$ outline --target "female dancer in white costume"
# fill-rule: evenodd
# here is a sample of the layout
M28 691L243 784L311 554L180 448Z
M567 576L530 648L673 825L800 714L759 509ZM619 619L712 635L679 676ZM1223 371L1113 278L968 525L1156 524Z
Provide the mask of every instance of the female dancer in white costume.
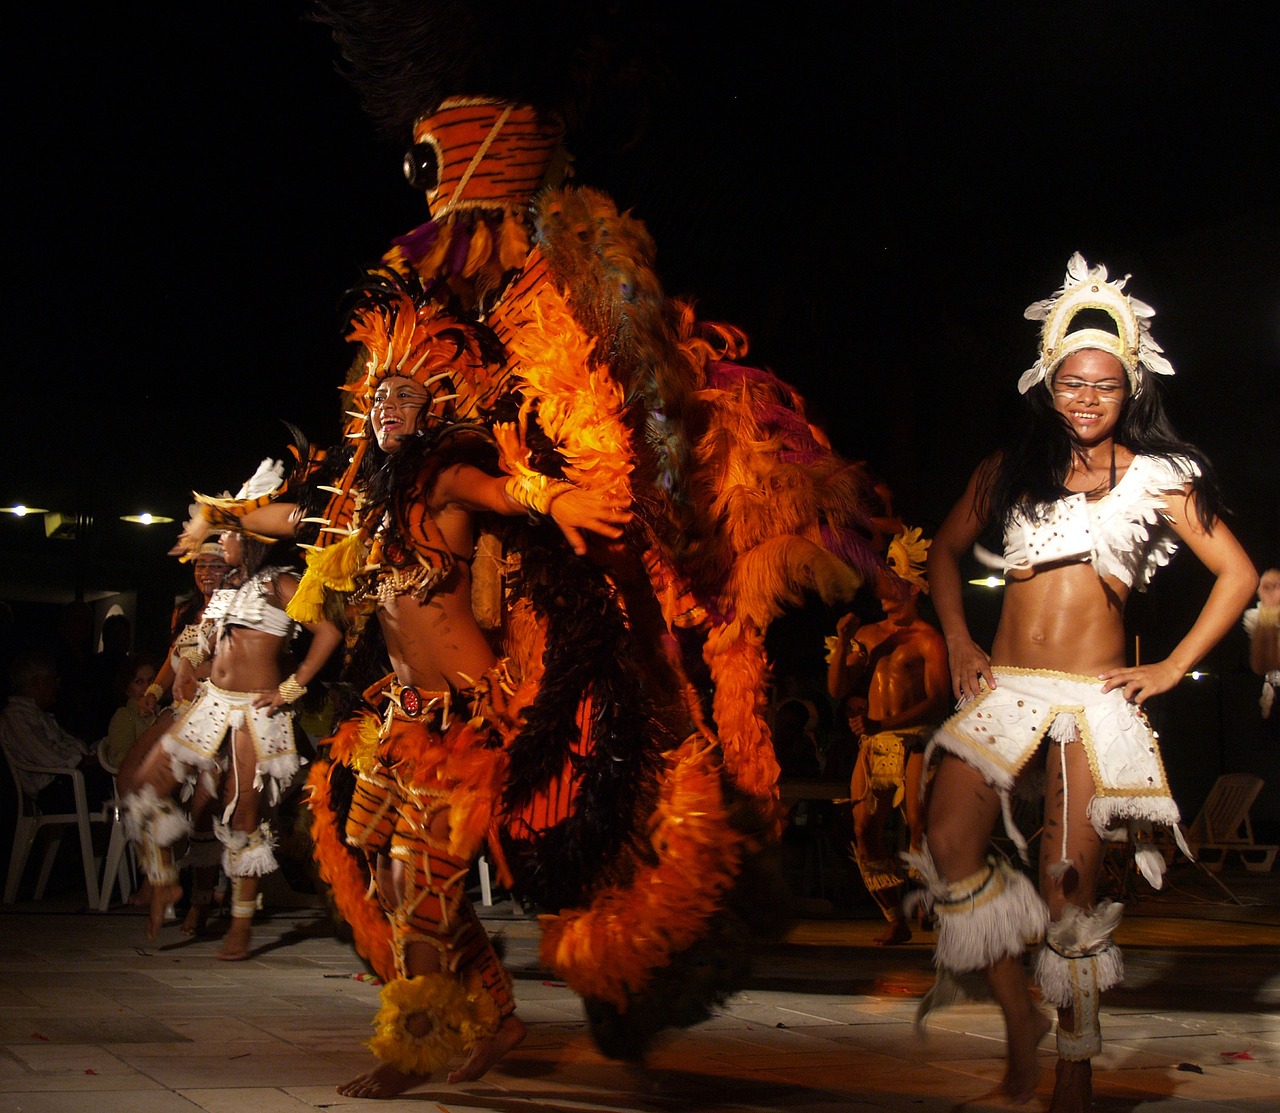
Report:
M218 957L234 961L248 957L260 878L276 869L273 832L261 813L290 783L300 766L292 729L292 707L341 642L342 632L328 619L299 624L284 609L299 585L300 572L269 563L270 544L229 532L221 538L226 564L243 569L244 579L219 610L208 640L182 651L192 669L209 664L209 673L191 704L143 758L124 803L127 827L152 890L147 935L157 934L166 908L182 895L172 846L193 832L191 818L177 800L181 789L193 790L196 799L221 794L223 809L213 828L222 847L222 867L232 883L232 918ZM290 644L303 627L312 635L307 654L290 674ZM279 477L265 460L263 470Z
M1123 979L1123 963L1111 937L1122 906L1096 902L1104 839L1127 825L1144 876L1158 887L1164 862L1146 837L1153 822L1176 828L1179 813L1170 795L1155 736L1141 711L1144 700L1172 689L1238 620L1257 583L1255 568L1224 522L1209 464L1198 450L1177 438L1163 412L1156 378L1173 370L1148 332L1153 310L1074 254L1062 289L1026 310L1028 318L1043 321L1039 360L1018 382L1031 410L1020 439L979 466L932 542L928 568L935 606L947 642L953 690L962 705L930 742L930 757L940 757L926 813L927 852L917 860L939 918L935 961L943 983L949 976L981 971L1006 1017L1009 1061L1003 1088L1015 1100L1029 1100L1037 1081L1036 1047L1051 1025L1031 1000L1021 959L1027 945L1044 936L1034 969L1044 1000L1058 1007L1058 1060L1052 1110L1084 1110L1090 1105L1091 1057L1101 1050L1097 994ZM1181 541L1216 578L1197 620L1164 660L1126 665L1123 608L1130 590L1143 588ZM1039 893L1018 869L987 857L989 839L1002 804L1011 836L1020 843L1006 807L1014 784L1049 738ZM973 641L962 608L960 562L989 522L1003 526L1006 585L998 628L989 654Z

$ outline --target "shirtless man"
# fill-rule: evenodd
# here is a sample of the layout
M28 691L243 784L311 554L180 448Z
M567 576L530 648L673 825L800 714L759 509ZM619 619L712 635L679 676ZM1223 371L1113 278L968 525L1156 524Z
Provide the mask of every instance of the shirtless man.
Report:
M471 330L431 307L416 307L407 299L370 311L364 318L368 371L358 398L367 408L367 434L373 438L357 481L364 499L357 532L347 539L363 551L356 593L372 600L394 674L380 692L366 695L386 701L374 759L361 769L345 830L346 843L366 854L389 926L397 976L384 987L372 1048L381 1062L337 1088L344 1096L388 1098L424 1082L458 1052L465 1058L446 1078L451 1083L476 1080L523 1039L526 1029L516 1014L510 980L462 888L472 855L459 848L453 825L459 783L445 765L454 756L494 753L482 733L500 722L511 678L472 614L469 554L474 550L476 514L544 514L554 520L576 554L587 554L586 532L616 541L632 515L622 503L540 475L498 476L467 462L453 462L440 413L451 392L441 376L464 374L455 364L482 358ZM239 528L273 536L293 533L306 512L282 500L239 514ZM189 548L204 527L199 519L188 524L183 544ZM395 328L397 314L416 313L414 331Z
M901 806L913 851L919 849L922 830L921 781L924 745L945 714L949 692L946 644L938 630L917 615L918 594L928 590L923 566L928 544L916 529L899 533L889 544L888 559L898 578L882 575L877 590L886 617L853 630L857 615L851 611L839 620L829 662L828 687L831 697L845 701L856 683L866 680L867 698L852 705L847 722L860 743L851 785L854 821L852 852L866 887L888 920L888 931L876 941L881 945L902 944L912 937L901 905L907 874L886 838L891 810Z

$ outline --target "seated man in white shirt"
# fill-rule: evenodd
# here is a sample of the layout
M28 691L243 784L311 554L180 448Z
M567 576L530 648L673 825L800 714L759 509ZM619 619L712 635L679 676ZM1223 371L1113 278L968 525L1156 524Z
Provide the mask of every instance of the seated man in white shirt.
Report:
M81 770L84 775L90 810L100 808L111 795L111 778L98 763L90 745L63 729L51 712L57 697L59 680L56 664L49 655L34 651L17 654L10 668L11 697L0 715L0 744L11 758L22 763ZM75 805L70 779L20 770L16 773L25 793L35 798L42 810L49 813L74 811Z

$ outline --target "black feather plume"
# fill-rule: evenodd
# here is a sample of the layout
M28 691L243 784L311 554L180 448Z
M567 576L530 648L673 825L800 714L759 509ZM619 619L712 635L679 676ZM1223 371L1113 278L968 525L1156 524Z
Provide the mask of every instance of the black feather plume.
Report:
M316 0L311 19L329 27L342 59L337 71L352 85L380 135L396 141L407 141L416 118L434 111L446 97L462 95L486 96L519 102L560 117L572 133L607 134L610 142L623 147L643 129L649 105L671 83L652 46L664 32L648 5L604 2L600 0L556 0L540 4L499 0Z

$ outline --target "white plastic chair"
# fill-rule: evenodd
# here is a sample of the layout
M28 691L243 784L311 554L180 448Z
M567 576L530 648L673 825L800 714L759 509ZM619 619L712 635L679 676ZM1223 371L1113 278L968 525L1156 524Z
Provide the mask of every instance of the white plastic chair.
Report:
M1280 845L1255 843L1249 812L1265 783L1261 777L1248 773L1221 774L1215 782L1199 813L1186 831L1187 841L1193 853L1206 868L1215 872L1221 869L1229 851L1237 852L1247 870L1258 872L1270 872L1280 850ZM1216 856L1206 856L1205 850L1216 851Z
M99 890L93 846L93 824L106 823L106 811L94 812L89 811L84 777L80 770L29 764L14 758L6 749L5 756L16 788L17 808L13 845L4 890L4 903L14 903L30 854L41 831L47 830L49 834L33 898L42 900L65 831L69 828L77 829L89 908L97 907L99 900ZM70 778L76 806L75 812L42 813L36 800L23 791L20 775L22 771Z
M97 911L104 912L109 908L112 894L118 885L121 902L126 902L136 887L136 863L133 850L126 836L120 796L116 779L118 769L111 764L106 753L108 739L104 738L98 742L97 752L99 763L112 777L112 798L106 802L105 809L106 820L111 827L101 881L99 898L96 904Z

